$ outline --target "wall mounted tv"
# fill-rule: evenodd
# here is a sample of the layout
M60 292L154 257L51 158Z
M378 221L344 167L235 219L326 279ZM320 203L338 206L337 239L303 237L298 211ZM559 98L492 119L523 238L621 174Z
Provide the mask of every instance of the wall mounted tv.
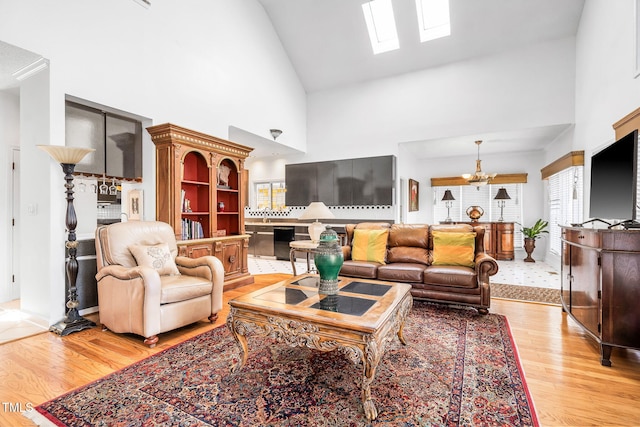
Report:
M637 171L638 155L638 131L635 130L592 156L591 165L590 217L595 218L625 221L636 220Z

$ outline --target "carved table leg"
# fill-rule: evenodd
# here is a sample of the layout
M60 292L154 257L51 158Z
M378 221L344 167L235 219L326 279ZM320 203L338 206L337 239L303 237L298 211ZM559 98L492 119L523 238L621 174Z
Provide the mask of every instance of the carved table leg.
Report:
M362 397L363 406L366 418L369 420L376 420L378 413L372 398L371 393L370 386L375 376L376 370L382 355L378 344L375 340L371 340L366 346L363 361Z
M398 330L397 335L400 341L403 345L406 345L407 343L403 335L404 321L404 319L403 319L400 325Z
M227 319L227 325L240 349L240 360L231 368L231 372L234 373L238 371L243 367L247 360L248 356L248 346L246 337L243 331L237 329L234 322L233 317L233 309Z

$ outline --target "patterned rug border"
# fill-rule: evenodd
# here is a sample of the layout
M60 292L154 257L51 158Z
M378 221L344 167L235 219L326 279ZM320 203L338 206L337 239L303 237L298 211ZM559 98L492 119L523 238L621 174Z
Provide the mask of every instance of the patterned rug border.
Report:
M560 289L537 287L523 285L500 283L491 283L491 298L494 299L509 300L521 302L543 304L557 306L561 306ZM530 295L534 292L538 292L538 295Z
M78 387L38 405L34 409L21 413L27 418L39 426L46 426L65 427L68 425L63 423L43 408L45 405L68 396L91 388L114 377L119 375L128 370L133 369L137 366L143 364L151 359L158 358L176 348L202 338L203 335L210 334L223 328L227 328L226 324L221 325L168 347L155 354L150 355L119 369L96 380ZM525 394L530 411L531 420L533 426L539 427L540 425L535 404L527 383L525 372L523 368L517 346L514 339L508 318L501 314L491 313L487 316L494 316L503 322L509 339L509 348L513 353L515 362ZM375 425L376 420L367 424L368 426ZM460 308L449 308L452 310L460 310ZM445 305L439 305L442 307L448 307Z

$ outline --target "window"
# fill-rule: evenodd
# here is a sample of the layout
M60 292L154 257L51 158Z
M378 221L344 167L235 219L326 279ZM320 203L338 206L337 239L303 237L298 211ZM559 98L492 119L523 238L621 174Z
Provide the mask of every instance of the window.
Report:
M361 5L364 15L374 54L382 53L399 48L399 42L391 0L373 0Z
M434 221L444 221L447 217L447 205L442 199L445 191L449 188L455 200L450 202L449 214L453 222L467 222L471 221L466 212L470 206L478 206L485 212L479 221L484 222L497 222L500 218L502 212L503 221L522 223L522 184L499 184L476 187L468 185L447 187L434 187ZM505 189L510 197L504 204L504 209L499 207L499 201L494 199L500 187ZM523 238L519 227L515 227L514 234L514 247L523 247Z
M416 5L419 28L420 38L421 42L424 42L451 35L449 5L449 0L416 0Z
M286 191L285 186L285 182L263 182L255 184L256 206L258 210L262 210L266 209L273 210L281 210L285 208L285 195Z
M583 219L583 166L572 166L550 176L548 180L549 208L549 239L550 251L555 254L561 255L561 234L560 225L568 225L572 223L581 223Z

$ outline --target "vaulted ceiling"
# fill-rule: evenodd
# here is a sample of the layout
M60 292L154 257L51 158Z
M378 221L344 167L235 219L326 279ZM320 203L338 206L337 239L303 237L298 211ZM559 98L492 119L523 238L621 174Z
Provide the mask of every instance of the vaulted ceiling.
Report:
M414 0L393 0L394 13L400 41L400 49L373 56L361 7L367 0L259 0L266 11L305 88L309 92L423 69L480 56L495 54L522 46L569 36L576 34L585 0L450 0L451 36L420 44Z
M576 35L585 0L450 0L451 36L424 43L420 42L418 33L415 0L393 0L394 13L401 46L398 50L373 55L361 6L367 0L259 0L267 13L305 89L308 93L411 72L511 50L519 47ZM489 143L483 145L482 154L529 151L542 149L570 126L554 125L530 129L513 130L445 139L406 142L402 146L417 158L432 157L444 157L475 154L474 139L481 139ZM264 150L258 149L256 154L283 152L279 144L272 144ZM428 149L438 145L438 150Z

